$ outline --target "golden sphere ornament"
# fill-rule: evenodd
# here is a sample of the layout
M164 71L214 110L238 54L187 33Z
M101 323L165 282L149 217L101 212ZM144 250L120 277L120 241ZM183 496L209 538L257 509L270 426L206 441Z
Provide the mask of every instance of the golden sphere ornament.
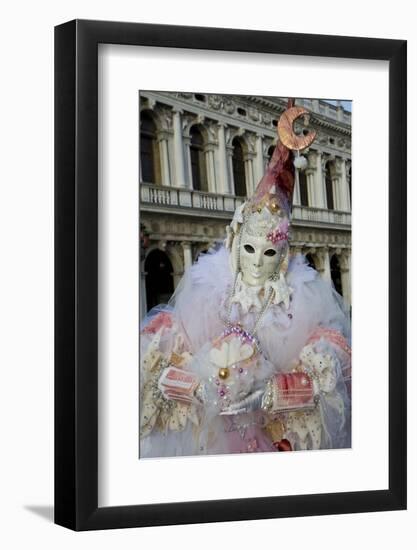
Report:
M279 204L278 204L277 200L273 199L270 203L270 210L273 214L274 213L278 212L279 208Z
M220 368L218 373L218 377L222 380L226 380L229 376L230 373L228 368Z

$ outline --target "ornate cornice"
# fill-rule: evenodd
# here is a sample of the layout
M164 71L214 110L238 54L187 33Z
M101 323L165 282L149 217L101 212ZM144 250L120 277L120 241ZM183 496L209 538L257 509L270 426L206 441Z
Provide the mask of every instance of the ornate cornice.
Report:
M351 126L342 121L334 121L325 116L310 110L310 122L309 127L316 129L315 127L320 127L337 132L347 136L351 136ZM240 98L244 97L254 103L266 107L275 112L278 117L286 108L286 100L279 98L269 98L253 96L236 96Z
M144 92L150 96L150 100L154 101L158 96L173 100L180 103L191 112L197 111L207 113L207 116L218 114L232 119L232 124L237 125L244 122L248 125L254 125L264 130L275 131L274 123L286 108L286 100L279 98L270 98L251 96L232 96L216 94L199 94L206 99L200 101L195 99L195 94L182 92L176 93L161 92L157 93ZM329 130L339 135L351 137L351 126L342 121L335 121L314 111L310 111L310 121L309 128Z

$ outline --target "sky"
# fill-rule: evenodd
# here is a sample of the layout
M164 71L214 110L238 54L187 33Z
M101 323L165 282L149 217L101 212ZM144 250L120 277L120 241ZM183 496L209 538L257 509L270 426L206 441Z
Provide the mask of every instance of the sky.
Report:
M350 101L341 101L341 104L345 110L351 112L352 110L352 102ZM330 104L335 105L337 104L337 101L335 100L323 100Z

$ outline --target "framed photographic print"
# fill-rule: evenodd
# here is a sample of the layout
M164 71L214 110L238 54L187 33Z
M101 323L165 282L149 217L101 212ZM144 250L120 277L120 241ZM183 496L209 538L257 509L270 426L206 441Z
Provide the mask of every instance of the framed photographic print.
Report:
M55 523L77 530L98 529L405 509L406 499L406 41L90 21L71 21L55 28L56 284Z

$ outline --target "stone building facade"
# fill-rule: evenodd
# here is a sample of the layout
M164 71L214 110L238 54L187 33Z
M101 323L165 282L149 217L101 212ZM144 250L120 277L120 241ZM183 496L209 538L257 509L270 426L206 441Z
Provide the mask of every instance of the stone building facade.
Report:
M277 140L277 122L287 103L286 98L220 95L176 92L140 92L140 218L142 231L141 248L141 315L158 303L167 301L178 283L186 267L192 264L198 256L225 239L225 226L231 221L235 208L252 194L268 163ZM303 152L308 161L307 168L297 174L292 213L291 248L293 253L302 252L323 277L332 281L349 307L351 303L351 114L338 103L334 105L321 100L297 99L295 104L305 106L310 112L308 128L316 130L317 138L308 150ZM305 131L307 120L296 123L296 132Z

